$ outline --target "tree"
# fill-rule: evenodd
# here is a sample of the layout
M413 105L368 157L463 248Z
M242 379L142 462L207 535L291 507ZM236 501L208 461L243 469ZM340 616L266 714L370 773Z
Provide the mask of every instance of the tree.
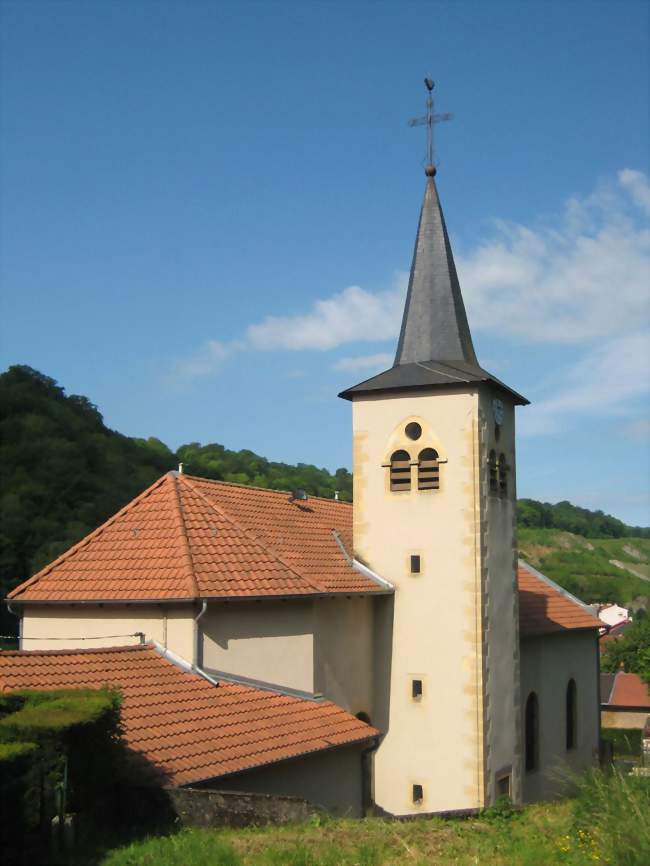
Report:
M638 674L645 683L650 685L650 618L642 617L633 623L620 638L607 643L601 664L602 670L610 672L615 672L621 669L627 672Z

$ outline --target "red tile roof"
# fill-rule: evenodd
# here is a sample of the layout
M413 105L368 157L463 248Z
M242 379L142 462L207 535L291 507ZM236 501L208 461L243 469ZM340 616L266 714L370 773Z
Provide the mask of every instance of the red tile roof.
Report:
M386 587L353 569L332 530L337 532L346 550L352 552L352 510L349 504L319 498L290 502L287 493L260 489L168 473L87 537L10 593L10 597L22 601L158 600L235 597L296 596L382 592Z
M637 708L650 710L650 692L647 686L637 674L620 671L615 675L613 686L606 705L607 709L626 708Z
M582 602L572 596L548 578L535 570L525 563L520 561L517 574L519 594L519 619L521 636L527 637L578 629L598 629L603 625L598 618L591 613Z
M125 741L136 766L148 781L177 786L190 784L330 748L364 741L377 735L377 731L329 701L305 699L224 681L216 686L199 674L183 670L158 653L151 645L135 647L66 651L32 651L0 652L0 690L117 687L123 695L122 714Z

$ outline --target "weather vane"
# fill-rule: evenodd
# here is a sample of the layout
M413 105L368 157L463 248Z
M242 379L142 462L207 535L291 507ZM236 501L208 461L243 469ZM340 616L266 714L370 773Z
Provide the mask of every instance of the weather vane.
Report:
M427 91L426 107L427 111L426 116L411 119L407 124L411 127L427 125L427 147L425 171L426 175L430 177L434 176L436 172L434 161L433 128L434 124L452 119L452 114L448 113L436 114L433 110L433 98L432 94L434 86L434 82L429 76L423 80Z

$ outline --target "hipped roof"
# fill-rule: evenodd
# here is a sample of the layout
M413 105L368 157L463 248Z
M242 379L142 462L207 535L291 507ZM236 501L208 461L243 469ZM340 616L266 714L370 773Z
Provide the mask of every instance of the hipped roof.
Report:
M182 669L165 658L152 645L85 650L0 652L0 693L21 689L116 688L122 693L121 720L132 769L136 770L140 781L177 786L191 784L331 748L365 741L377 735L376 730L329 701L306 699L225 681L215 684L197 673Z
M8 597L19 602L186 600L201 598L239 598L305 596L386 592L386 586L357 571L352 564L351 505L319 498L290 501L287 493L207 480L169 472L87 537L13 591Z
M519 596L519 613L520 633L522 637L535 637L572 630L591 629L599 629L602 624L583 602L576 598L550 579L533 568L525 562L520 560L517 573Z

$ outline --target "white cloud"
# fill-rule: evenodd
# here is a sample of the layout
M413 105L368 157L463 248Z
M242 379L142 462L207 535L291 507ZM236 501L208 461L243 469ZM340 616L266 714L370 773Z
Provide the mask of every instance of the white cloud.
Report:
M252 348L259 350L327 350L349 343L392 339L399 325L403 304L404 289L401 284L391 290L377 293L370 292L358 286L351 286L325 300L317 300L309 313L293 316L270 316L260 323L248 326L247 339Z
M381 371L393 365L394 353L379 353L373 355L359 356L342 358L333 365L333 370L348 372L375 371Z
M637 410L637 399L650 392L650 338L648 333L637 333L615 339L590 351L577 362L572 369L558 371L554 396L536 402L522 414L519 429L525 435L539 435L559 431L573 425L587 414L594 417L623 416ZM637 425L645 423L637 421Z
M650 232L639 211L645 211L650 203L650 191L646 175L627 169L619 173L617 186L603 186L584 200L572 199L567 202L563 214L554 223L532 228L516 224L496 223L496 232L468 254L457 256L457 264L470 321L474 329L522 338L528 341L575 344L624 332L647 320L650 312L648 289L650 278Z

